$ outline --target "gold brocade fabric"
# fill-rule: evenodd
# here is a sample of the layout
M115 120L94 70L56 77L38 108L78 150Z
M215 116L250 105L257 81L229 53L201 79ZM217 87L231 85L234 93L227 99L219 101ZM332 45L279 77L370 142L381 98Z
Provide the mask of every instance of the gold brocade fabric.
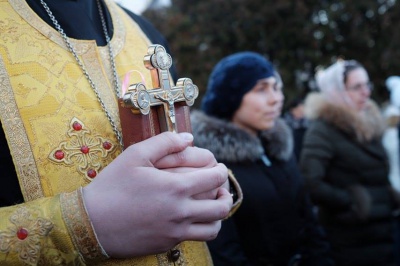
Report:
M107 118L82 71L57 31L40 19L23 0L0 0L0 116L16 169L21 188L25 201L29 203L0 209L0 265L34 265L41 261L45 265L57 265L62 264L83 265L85 256L79 253L76 241L68 232L71 228L71 221L62 218L59 194L72 191L87 184L109 163L121 152L118 142ZM149 40L135 23L111 0L106 0L113 22L114 33L111 42L116 58L117 71L121 78L129 71L136 70L143 74L150 88L151 80L150 74L143 64L143 58L147 51ZM98 89L107 109L115 121L119 124L118 107L112 84L112 73L109 62L107 47L98 47L94 41L85 41L71 39L72 43ZM185 242L178 246L181 255L174 265L212 265L206 245L200 242ZM108 260L98 265L173 265L168 259L166 253L129 260ZM131 83L141 82L140 75L132 75Z
M48 198L43 198L23 204L10 207L5 207L0 210L0 265L8 265L12 266L19 265L84 265L84 262L78 251L74 249L67 230L63 222L60 206L59 196Z

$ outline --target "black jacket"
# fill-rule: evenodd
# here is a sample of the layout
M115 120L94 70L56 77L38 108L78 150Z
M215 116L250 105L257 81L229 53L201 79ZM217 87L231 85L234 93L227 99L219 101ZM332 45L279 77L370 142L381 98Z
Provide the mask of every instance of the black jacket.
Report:
M319 217L327 232L328 238L331 243L334 258L338 265L350 265L354 266L363 265L394 265L394 244L393 239L395 235L392 215L397 207L395 201L395 195L390 187L388 179L388 164L385 152L381 142L381 138L383 131L383 121L376 106L370 101L363 116L344 108L330 104L319 95L311 95L306 104L308 118L313 119L304 139L301 160L301 168L313 201L319 206Z
M252 136L231 123L207 116L195 110L192 114L192 121L195 145L211 150L219 161L224 163L232 170L242 189L244 198L241 206L233 217L223 222L221 231L216 239L208 243L215 265L291 265L290 262L301 261L300 265L330 265L329 259L325 258L328 247L323 240L323 233L316 223L308 197L303 188L303 181L299 173L293 154L293 144L289 129L280 119L272 131L260 133L260 138Z

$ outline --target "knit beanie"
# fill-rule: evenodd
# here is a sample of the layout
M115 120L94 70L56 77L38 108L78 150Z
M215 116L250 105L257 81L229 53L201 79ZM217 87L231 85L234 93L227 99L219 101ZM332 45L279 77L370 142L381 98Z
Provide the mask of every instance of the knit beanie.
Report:
M254 52L239 52L223 58L214 68L209 78L206 92L202 100L202 110L209 115L220 118L230 120L241 103L243 96L253 88L260 79L268 78L274 76L274 70L273 66L266 58L259 54Z

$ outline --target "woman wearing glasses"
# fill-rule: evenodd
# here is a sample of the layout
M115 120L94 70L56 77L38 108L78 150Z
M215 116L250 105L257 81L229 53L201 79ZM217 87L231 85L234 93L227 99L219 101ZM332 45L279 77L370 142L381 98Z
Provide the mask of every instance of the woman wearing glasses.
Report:
M394 222L399 204L399 197L391 188L388 178L388 164L386 154L381 142L384 128L384 123L378 108L370 98L372 88L368 74L364 67L354 60L346 61L341 60L335 63L326 69L316 74L316 80L321 92L312 94L306 99L306 116L312 121L304 139L303 148L300 162L303 173L313 201L318 206L320 222L326 229L336 264L341 266L348 265L356 266L361 265L397 265L395 256L399 254L398 248L395 244L395 230Z

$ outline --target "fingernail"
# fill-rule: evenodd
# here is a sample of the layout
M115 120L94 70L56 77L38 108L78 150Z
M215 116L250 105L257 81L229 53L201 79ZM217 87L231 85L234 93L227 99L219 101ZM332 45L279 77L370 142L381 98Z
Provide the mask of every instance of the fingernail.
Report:
M180 137L184 140L190 142L188 141L193 141L193 135L191 133L183 132L178 134L180 135Z

